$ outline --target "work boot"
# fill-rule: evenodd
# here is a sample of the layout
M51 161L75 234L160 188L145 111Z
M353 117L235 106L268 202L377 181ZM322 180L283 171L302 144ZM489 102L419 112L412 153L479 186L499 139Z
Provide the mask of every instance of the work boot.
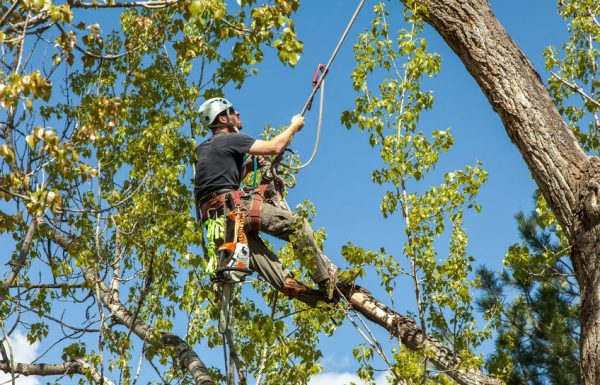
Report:
M316 307L318 300L328 303L327 298L324 298L320 291L312 289L302 283L291 277L287 277L284 282L284 286L282 292L290 298L294 298L299 300L303 302L312 307Z

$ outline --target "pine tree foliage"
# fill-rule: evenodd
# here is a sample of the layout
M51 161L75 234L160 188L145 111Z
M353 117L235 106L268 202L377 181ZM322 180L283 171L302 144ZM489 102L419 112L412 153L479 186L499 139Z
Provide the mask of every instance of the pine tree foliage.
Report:
M487 360L487 365L491 373L497 374L509 384L530 385L546 384L563 385L580 383L579 364L579 289L568 258L568 249L560 242L556 232L556 226L544 223L544 218L552 217L549 212L542 213L538 211L527 215L521 212L515 216L522 239L520 243L511 246L504 261L505 267L502 272L496 273L484 267L478 269L478 278L484 294L476 301L481 310L488 314L499 313L499 318L495 320L497 333L494 351Z

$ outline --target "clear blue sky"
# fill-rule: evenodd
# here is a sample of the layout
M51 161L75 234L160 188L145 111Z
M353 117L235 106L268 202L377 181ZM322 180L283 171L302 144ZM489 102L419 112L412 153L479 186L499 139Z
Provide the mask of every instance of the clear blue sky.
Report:
M510 141L497 115L493 112L483 94L457 58L435 32L426 28L430 49L442 54L442 70L440 75L425 84L435 92L435 108L422 117L421 126L423 130L451 128L456 141L451 151L442 157L430 183L440 183L442 174L481 161L490 175L478 198L483 205L483 213L466 215L465 224L470 238L468 252L476 258L477 263L499 270L507 246L519 240L513 215L520 210L528 211L533 207L532 196L535 186L520 155ZM384 248L400 260L404 237L401 217L384 220L379 211L380 201L384 190L371 182L371 173L379 164L378 152L368 145L368 137L355 128L349 131L340 124L341 111L353 108L355 95L351 85L350 75L354 63L352 50L357 34L369 26L375 1L368 0L327 78L324 120L320 150L313 164L299 173L297 187L291 191L288 200L292 207L306 199L312 200L316 208L315 227L324 227L329 236L324 249L330 258L343 269L345 264L340 255L341 246L350 241L367 249ZM305 52L296 68L282 67L273 51L267 50L264 62L259 67L259 75L248 80L241 90L227 89L225 94L242 114L246 135L258 136L266 122L275 126L288 123L291 116L300 111L310 91L310 81L317 64L327 61L358 1L340 0L304 0L295 18L298 37L305 42ZM559 45L565 40L566 27L557 14L555 2L539 0L492 0L491 4L501 22L545 78L542 50L552 44ZM331 339L322 341L325 371L336 372L353 371L352 348L363 340L353 329L344 325ZM317 117L317 102L308 114L306 126L294 140L293 146L306 160L312 151ZM207 351L203 344L194 349L208 365L222 365L222 351ZM394 31L402 27L400 1L385 1L391 12L389 19ZM411 294L412 288L407 281L406 298L395 298L398 312L415 311ZM378 282L368 279L358 282L384 298L378 289ZM378 333L382 341L388 340L385 333ZM110 32L103 24L103 33Z

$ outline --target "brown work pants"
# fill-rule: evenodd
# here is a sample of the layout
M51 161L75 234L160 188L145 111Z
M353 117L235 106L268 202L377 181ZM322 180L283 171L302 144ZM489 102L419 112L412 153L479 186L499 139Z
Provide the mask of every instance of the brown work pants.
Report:
M315 283L323 282L336 270L335 266L319 248L313 236L313 231L308 222L304 221L301 229L294 228L293 214L288 210L282 209L267 202L263 202L260 217L260 231L286 241L290 241L290 235L294 236L294 248L310 253L314 258L310 275ZM260 237L258 231L249 231L249 218L247 218L245 226L250 252L250 267L278 290L283 291L284 279L292 274L283 266L277 256L268 248Z

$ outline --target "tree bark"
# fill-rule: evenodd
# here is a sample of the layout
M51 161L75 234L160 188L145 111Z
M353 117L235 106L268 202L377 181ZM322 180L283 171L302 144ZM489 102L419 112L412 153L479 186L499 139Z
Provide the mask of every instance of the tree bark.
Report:
M440 370L461 385L502 385L501 381L487 376L475 368L464 367L463 362L452 350L443 345L443 343L430 335L424 336L422 330L417 327L413 319L399 314L374 298L369 291L356 286L342 288L343 294L354 309L362 314L370 320L386 329L393 336L399 338L402 344L414 351L427 351L432 353L431 361Z
M499 23L486 0L422 0L428 10L423 17L442 37L455 52L476 81L494 109L499 115L509 136L522 155L533 177L571 243L571 258L581 290L581 369L583 385L595 385L600 383L600 227L600 209L598 205L598 197L600 190L600 159L586 155L555 106L540 77L531 63Z
M118 299L113 296L111 291L104 281L100 280L97 273L92 268L82 268L86 280L92 286L98 284L100 298L97 299L110 311L114 321L129 328L142 340L159 344L165 347L173 347L175 351L175 356L188 373L192 375L196 385L215 385L206 367L199 357L193 350L189 344L178 336L169 332L162 332L158 331L150 325L132 314ZM63 235L57 233L46 227L47 236L64 249L69 250L74 240Z

